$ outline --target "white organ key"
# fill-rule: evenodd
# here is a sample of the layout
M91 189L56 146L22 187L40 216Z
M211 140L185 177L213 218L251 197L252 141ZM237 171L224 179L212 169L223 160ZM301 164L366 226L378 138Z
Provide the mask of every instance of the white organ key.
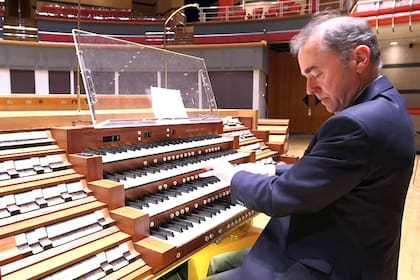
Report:
M188 149L200 147L207 145L221 144L227 142L231 142L233 139L226 137L217 137L219 138L201 140L184 143L175 144L163 146L160 146L152 148L136 150L129 150L126 152L116 153L114 154L109 152L102 156L102 162L106 163L134 158L147 156L156 154L173 152L185 149Z
M0 197L0 202L1 208L5 207L9 205L14 205L16 203L15 198L16 197L12 194L8 195L6 195L2 197Z
M36 172L32 169L22 169L24 170L20 170L19 173L18 171L19 177L23 177L32 176L36 174Z
M240 148L251 150L256 150L260 149L260 147L259 143L253 143L255 144L251 144L243 146Z
M15 194L15 197L16 205L20 206L34 201L36 197L34 197L32 191L27 191L29 192L26 192Z
M164 170L160 172L156 172L155 174L150 174L143 176L133 178L127 177L119 182L124 184L125 190L130 188L135 187L157 181L173 177L177 175L191 172L196 171L203 168L207 166L209 162L215 159L211 159L209 160L204 160L200 162L177 167L169 171L168 170ZM246 153L239 152L227 155L226 155L219 158L219 160L230 161L242 158L249 155Z
M44 197L43 196L42 191L41 189L35 189L31 191L32 193L33 200L35 201L35 199L40 198Z
M182 193L182 194L175 197L171 197L163 202L158 204L154 204L150 203L149 206L145 206L140 210L147 212L150 217L166 211L188 202L204 196L211 193L227 187L227 183L221 181L209 184L205 187L200 187L196 190L191 191L187 193L187 192Z
M8 169L6 165L7 163L7 161L3 162L0 162L0 173L2 173L7 172L7 168Z
M33 157L29 159L31 163L31 165L32 167L37 166L41 165L40 164L40 160L39 157Z
M83 260L68 267L54 273L42 279L54 280L69 279L78 279L81 277L98 268L99 265L97 256L93 256L91 257ZM106 275L104 275L99 276L93 279L98 279Z
M45 227L42 227L38 228L34 231L36 231L36 234L38 238L38 240L40 240L48 237L47 234L46 229Z
M114 261L112 264L114 270L118 270L127 265L128 265L128 261L124 258L122 257L124 256L120 256L120 258Z
M57 190L58 193L61 194L67 192L67 187L65 183L60 183L62 184L59 184L56 186Z
M38 243L40 238L43 238L38 234L41 232L34 230L26 232L26 237L27 241L30 246L35 244Z
M92 224L79 228L77 228L73 231L67 234L65 234L53 239L52 242L53 246L56 247L65 244L69 242L91 234L97 232L103 228L97 224Z
M0 172L7 172L8 170L15 169L14 161L12 160L6 160L8 161L1 162L0 165Z
M46 156L46 159L49 164L54 163L59 163L63 161L61 156L60 154L56 154L54 155L50 155Z
M0 181L3 180L7 180L11 178L9 174L5 172L0 172Z
M110 263L122 257L123 257L124 253L128 250L128 248L120 245L121 246L116 246L110 249L105 252L107 261Z
M81 181L77 181L73 182L70 182L66 184L67 188L67 192L71 194L71 193L75 193L78 192L83 191L83 186Z
M27 240L29 245L33 245L40 242L38 241L42 238L48 237L47 236L47 232L46 232L44 227L40 227L42 228L37 228L37 229L26 232L26 240Z
M31 165L31 160L29 159L23 159L19 160L15 160L15 169L18 171L23 170L30 169L34 166Z
M71 219L61 222L56 223L48 226L46 228L48 235L49 238L53 238L67 233L71 231L91 225L97 223L97 214L93 213L90 213L85 215Z
M221 211L210 218L206 218L206 221L201 223L194 223L193 227L188 228L188 229L181 232L172 231L174 234L173 238L169 236L167 240L163 241L175 246L181 246L187 243L193 239L222 224L227 220L244 211L248 209L240 205L231 205L228 209ZM151 237L158 239L152 235Z
M9 217L10 215L10 214L7 208L7 197L6 199L3 195L3 197L0 197L0 218L2 218Z
M63 162L62 158L60 154L56 154L54 155L49 155L44 157L40 157L39 159L40 161L40 165L44 167L49 167L50 164L55 163L59 163Z
M59 196L60 194L60 189L55 186L50 186L52 187L47 187L42 189L43 196L46 200L47 199Z
M38 139L42 139L47 138L46 132L44 131L32 131L28 132L20 132L10 133L0 134L0 142L16 142L20 141Z
M105 254L105 252L101 252L96 255L98 262L98 263L102 263L107 262L106 252Z
M49 164L48 158L45 156L44 157L40 157L39 160L41 166L43 167L47 167Z
M15 235L15 240L17 248L18 247L24 245L26 245L28 242L26 238L26 234L24 233L19 234Z

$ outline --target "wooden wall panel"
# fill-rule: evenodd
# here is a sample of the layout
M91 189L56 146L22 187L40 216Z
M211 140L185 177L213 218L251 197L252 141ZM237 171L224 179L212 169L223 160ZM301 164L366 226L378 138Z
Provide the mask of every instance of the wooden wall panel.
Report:
M308 106L302 101L306 96L306 79L300 74L300 70L298 64L297 59L288 52L278 52L270 49L269 54L268 106L268 118L286 118L290 119L290 123L289 128L291 133L314 133L319 126L330 116L322 104L315 105L315 100L313 96L309 96L309 103L311 106L311 112L309 116L308 111Z
M35 75L33 70L10 70L11 88L11 92L14 93L35 93Z
M225 109L233 108L238 109L252 109L253 93L253 75L252 71L215 71L213 72L209 72L209 76L211 81L216 101L218 108Z
M52 94L67 94L71 92L70 87L70 72L68 71L49 71L49 93Z

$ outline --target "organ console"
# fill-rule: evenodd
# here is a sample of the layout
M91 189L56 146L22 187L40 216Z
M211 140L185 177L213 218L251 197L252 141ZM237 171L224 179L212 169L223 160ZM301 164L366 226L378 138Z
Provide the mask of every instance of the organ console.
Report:
M274 151L269 148L266 143L269 141L269 131L256 130L252 130L249 128L250 124L247 126L243 124L239 117L225 117L223 119L224 127L223 131L225 136L237 137L239 142L239 149L246 151L255 151L255 158L251 159L252 161L259 162L265 164L276 164L276 162L280 161L280 154L278 151ZM247 119L244 116L243 119Z
M90 126L76 127L57 127L42 131L34 131L0 134L1 159L0 166L0 227L0 269L2 279L62 279L63 275L73 279L110 277L117 278L121 277L146 279L230 232L253 217L257 213L230 202L228 184L214 177L199 177L208 160L227 160L235 163L250 162L253 152L240 151L236 138L223 136L222 121L209 120L200 123L101 129L96 129Z
M230 234L233 230L249 222L258 213L231 202L229 196L229 185L215 177L202 177L205 168L211 161L228 161L234 164L257 161L274 160L275 153L263 149L262 142L244 132L240 135L228 134L221 118L214 115L215 103L203 61L189 56L169 54L135 45L123 45L108 38L99 36L100 49L91 35L82 34L77 40L87 39L86 46L77 49L92 117L93 125L63 126L0 133L0 275L2 280L21 279L155 279L165 271L187 260L192 254ZM181 90L181 97L188 109L188 119L160 119L150 118L152 103L148 95L143 97L142 113L131 120L118 119L118 115L105 123L99 119L97 89L107 92L111 83L115 90L116 78L130 72L145 77L144 69L152 69L152 76L171 82L174 75ZM141 53L159 61L145 66ZM112 77L111 80L97 82L98 77ZM192 79L186 84L181 77ZM128 88L119 88L127 93ZM172 69L170 73L163 73L168 69ZM108 64L101 64L108 59Z

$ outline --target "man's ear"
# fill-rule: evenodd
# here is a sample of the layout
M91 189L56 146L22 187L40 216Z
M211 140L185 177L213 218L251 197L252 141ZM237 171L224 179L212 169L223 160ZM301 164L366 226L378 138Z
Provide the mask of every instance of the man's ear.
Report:
M370 63L370 49L368 46L364 45L360 45L355 48L356 72L362 73L369 65Z

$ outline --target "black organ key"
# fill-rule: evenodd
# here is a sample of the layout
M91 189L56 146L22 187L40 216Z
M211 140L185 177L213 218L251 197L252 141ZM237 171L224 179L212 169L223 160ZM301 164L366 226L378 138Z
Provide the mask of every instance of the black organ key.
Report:
M35 201L37 205L41 208L47 207L48 206L48 202L46 201L44 197L39 197L41 198L36 198Z
M216 207L204 206L202 206L201 209L207 211L209 211L215 214L218 213L219 213L222 211Z
M164 194L157 193L155 194L151 194L147 196L150 197L158 199L161 202L165 202L163 201L169 199L169 197L168 196Z
M62 199L66 202L68 202L72 200L72 198L70 194L66 192L62 193L60 194L62 195L60 195Z
M107 153L104 150L100 149L84 149L82 153L85 154L101 155L105 155Z
M200 216L192 215L183 215L181 218L194 223L200 223L205 220L205 218Z
M107 148L103 148L101 149L107 153L114 154L118 153L117 152L117 149L116 149L112 147L105 147Z
M151 228L150 230L150 234L154 236L159 237L159 238L167 240L168 238L168 236L173 237L174 235L174 233L172 231L164 229L165 228L158 227L160 228Z
M211 207L215 207L213 208L218 209L222 211L225 210L231 206L231 205L215 203L211 205L213 206Z
M114 181L119 182L123 180L124 180L125 176L121 174L113 173L112 174L108 173L109 174L105 174L104 178L107 179Z
M19 174L16 169L10 169L8 170L7 171L7 172L10 177L10 178L14 179L12 178L18 178L19 176Z
M194 213L205 217L212 218L210 217L214 216L214 214L210 212L199 209L196 209Z
M202 215L195 213L190 213L189 216L190 217L194 219L196 219L201 221L205 221L206 219L206 217Z
M164 227L169 224L171 225L175 225L182 229L188 230L186 229L188 229L188 225L187 227L184 223L177 222L179 221L171 220L169 221L168 221L165 223L160 225L160 227Z
M134 208L141 209L146 206L149 205L145 202L140 200L128 200L127 202L126 200L126 205Z
M163 228L167 228L167 229L179 232L183 232L184 231L184 227L179 225L175 223L171 223L169 222L163 225L160 226Z
M135 177L132 178L139 177L146 175L148 173L144 170L140 169L132 169L134 170L130 170L130 173L134 175Z
M162 232L161 233L161 229L159 230L156 228L151 228L150 231L150 235L154 236L158 238L166 240L168 239L168 235Z
M65 170L67 168L67 164L66 164L63 162L56 162L54 163L50 163L49 166L50 167L52 171L56 171Z
M38 174L40 174L44 173L44 169L43 167L39 165L34 165L36 166L33 166L34 171Z
M147 196L143 198L147 203L159 204L158 203L163 201L162 199L162 201L158 198L151 197L149 196Z
M189 227L193 227L194 226L193 223L187 220L182 218L183 217L177 217L179 218L175 218L175 220L182 222L187 226Z
M181 185L181 186L176 187L177 190L187 193L193 191L194 189L192 187L188 186Z
M17 205L13 204L9 205L6 208L10 214L11 215L15 215L20 214L20 209Z
M179 195L181 193L177 191L172 189L167 189L166 191L165 189L165 194L169 195L167 196L175 197Z

